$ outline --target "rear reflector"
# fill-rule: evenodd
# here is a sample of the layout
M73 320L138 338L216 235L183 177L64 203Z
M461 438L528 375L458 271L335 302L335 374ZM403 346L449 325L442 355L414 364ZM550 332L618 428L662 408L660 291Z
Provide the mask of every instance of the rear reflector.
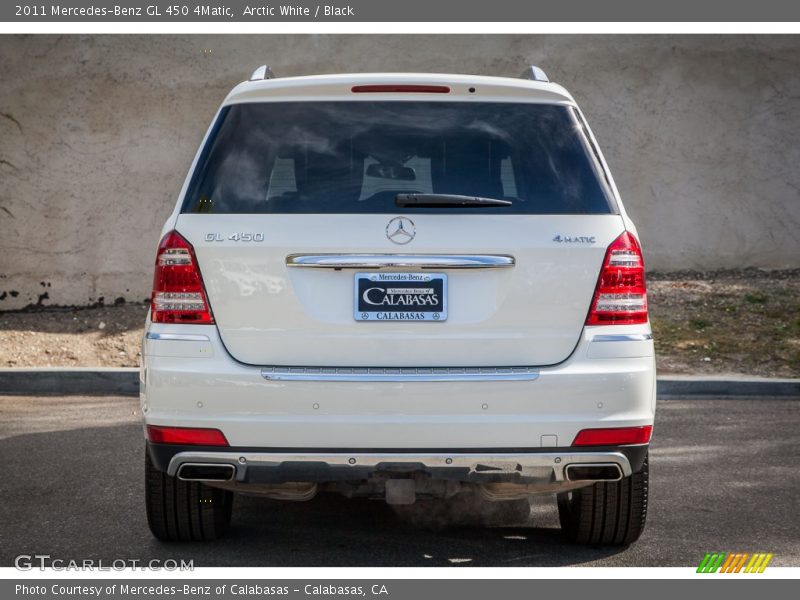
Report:
M649 443L652 431L652 425L646 426L618 428L588 429L581 430L577 435L571 446L599 446L639 444Z
M449 93L451 89L447 86L431 85L358 85L351 88L352 93Z
M213 324L214 320L211 314L205 294L202 278L192 246L177 231L171 231L164 236L158 248L154 276L151 309L151 321L157 323Z
M227 446L229 445L223 433L219 429L198 428L170 427L147 425L147 437L149 441L154 443L171 444L195 445L214 446Z
M626 231L619 236L607 249L586 323L588 325L636 324L647 323L648 316L644 264L640 246L636 239L631 233Z

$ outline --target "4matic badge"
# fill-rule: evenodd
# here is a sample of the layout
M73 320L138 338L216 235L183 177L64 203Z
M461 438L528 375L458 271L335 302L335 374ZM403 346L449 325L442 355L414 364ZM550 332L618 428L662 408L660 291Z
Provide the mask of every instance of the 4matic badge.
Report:
M563 236L559 234L555 236L552 240L553 242L562 243L588 243L592 244L596 243L596 236Z

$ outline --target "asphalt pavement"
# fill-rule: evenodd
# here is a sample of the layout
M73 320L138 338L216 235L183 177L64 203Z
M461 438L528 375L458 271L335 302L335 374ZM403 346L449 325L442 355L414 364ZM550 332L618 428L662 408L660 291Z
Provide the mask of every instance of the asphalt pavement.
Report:
M452 515L446 527L432 531L380 502L321 494L308 503L292 503L236 496L232 529L226 539L206 544L164 544L152 538L147 527L143 501L143 443L137 399L128 397L0 397L0 566L11 566L19 554L47 554L65 560L190 559L200 566L696 566L707 551L773 552L775 566L800 566L800 402L796 399L677 399L660 401L651 453L651 503L646 531L640 541L627 548L585 548L566 544L560 537L554 497L538 497L526 521L510 521L491 528L476 527Z

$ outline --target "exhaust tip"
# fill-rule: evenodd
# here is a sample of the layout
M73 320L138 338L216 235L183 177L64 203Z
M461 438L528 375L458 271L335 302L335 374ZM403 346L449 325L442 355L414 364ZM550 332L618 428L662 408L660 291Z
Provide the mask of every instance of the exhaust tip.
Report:
M236 470L234 466L229 464L201 464L185 463L178 468L177 476L179 480L200 482L207 481L231 481L234 477Z
M618 481L622 479L622 471L617 463L608 463L606 464L581 464L567 465L565 469L565 476L568 481Z

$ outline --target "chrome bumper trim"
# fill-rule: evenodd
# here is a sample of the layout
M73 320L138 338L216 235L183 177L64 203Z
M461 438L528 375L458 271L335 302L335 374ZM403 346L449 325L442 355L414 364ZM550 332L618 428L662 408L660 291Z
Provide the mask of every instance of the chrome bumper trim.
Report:
M652 340L652 334L613 334L611 335L596 335L590 340L593 342L609 342L632 341L643 341Z
M146 339L157 340L186 341L210 341L210 339L207 335L197 334L187 334L165 333L148 332L146 335Z
M261 368L261 376L270 381L343 381L366 382L451 381L533 381L539 377L539 369L531 367L466 367L462 368L450 367L445 368L383 367L284 367L273 366Z
M286 267L322 268L335 269L361 269L370 270L388 268L432 269L470 269L493 268L509 268L515 265L514 257L506 255L433 255L399 254L328 254L322 255L300 254L293 254L286 257Z
M467 468L470 473L492 476L517 473L523 476L551 479L558 482L567 481L565 471L568 466L595 465L617 465L625 478L633 472L625 454L615 452L573 453L566 447L564 453L530 453L526 454L484 453L428 453L422 454L406 453L303 453L198 452L190 451L179 453L172 457L167 470L167 475L174 476L184 463L223 464L235 466L237 480L243 480L246 468L279 468L286 463L296 467L298 463L323 464L331 467L350 468L382 468L393 469L406 464L410 469L429 468Z

